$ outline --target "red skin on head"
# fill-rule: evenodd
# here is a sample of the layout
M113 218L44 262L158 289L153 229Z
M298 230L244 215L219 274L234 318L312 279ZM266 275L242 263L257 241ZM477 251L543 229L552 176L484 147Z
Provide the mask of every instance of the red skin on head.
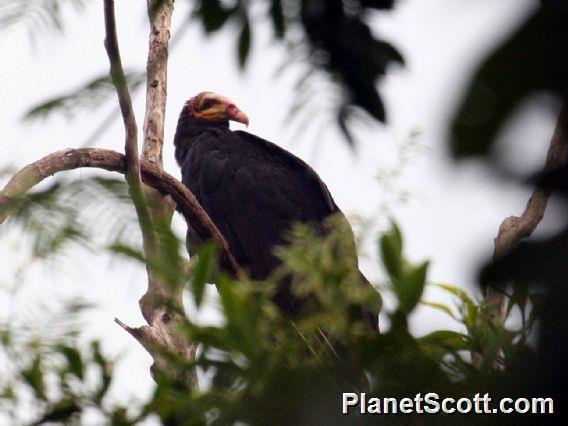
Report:
M222 96L209 92L202 92L191 98L187 103L189 115L194 117L201 118L218 120L221 119L227 119L242 123L248 126L249 120L246 114L240 110L237 106L228 99ZM217 99L219 103L226 105L224 116L217 115L215 118L211 118L204 116L199 112L194 111L199 100L206 94L213 95Z

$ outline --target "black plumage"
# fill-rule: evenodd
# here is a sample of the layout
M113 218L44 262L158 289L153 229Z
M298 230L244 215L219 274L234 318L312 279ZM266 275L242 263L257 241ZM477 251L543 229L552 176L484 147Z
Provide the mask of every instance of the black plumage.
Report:
M187 103L181 111L174 140L176 159L182 170L182 181L193 193L226 239L237 262L256 280L264 280L280 263L273 253L274 247L285 242L285 234L295 222L312 223L319 228L323 228L323 221L332 214L341 213L325 185L311 167L295 156L274 144L244 131L230 131L227 115L222 110L206 117L192 110L210 108L213 100L204 98L219 95L204 93ZM285 312L295 315L300 311L303 301L291 294L289 280L284 280L274 298L275 303ZM376 328L376 320L367 314L364 319ZM226 98L219 97L219 104L224 103L238 111Z

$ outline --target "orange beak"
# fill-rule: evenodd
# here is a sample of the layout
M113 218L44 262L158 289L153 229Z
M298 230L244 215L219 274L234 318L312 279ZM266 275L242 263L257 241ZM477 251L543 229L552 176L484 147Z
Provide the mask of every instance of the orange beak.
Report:
M226 114L228 119L234 121L239 122L246 125L248 127L249 123L249 119L248 116L237 107L233 104L231 104L227 107Z

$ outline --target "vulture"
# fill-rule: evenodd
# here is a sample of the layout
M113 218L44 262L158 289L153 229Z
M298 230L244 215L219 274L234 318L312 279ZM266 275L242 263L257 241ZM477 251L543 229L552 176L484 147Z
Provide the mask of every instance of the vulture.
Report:
M176 159L181 168L182 181L195 196L225 238L233 255L241 267L249 273L253 280L264 281L281 263L274 253L274 247L286 243L286 233L295 222L308 223L323 229L325 219L334 214L342 214L325 185L313 169L303 161L275 144L247 132L230 130L229 121L238 122L248 126L249 120L246 114L227 98L213 92L201 92L186 102L180 114L174 139ZM297 316L301 311L305 301L294 295L290 288L290 279L283 279L274 296L273 301L283 313ZM376 316L358 308L358 317L373 328L377 329L378 320ZM193 233L189 225L188 240L192 238ZM370 285L361 273L362 281L366 285ZM356 259L355 245L353 240L354 259ZM191 249L192 244L190 240L187 245Z

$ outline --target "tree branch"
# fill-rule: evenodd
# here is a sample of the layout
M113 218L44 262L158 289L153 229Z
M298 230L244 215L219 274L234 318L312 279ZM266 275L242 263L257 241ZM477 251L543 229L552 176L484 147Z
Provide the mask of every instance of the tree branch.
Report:
M175 338L171 335L159 332L155 327L147 326L143 326L134 328L127 325L117 318L115 318L115 322L138 341L148 352L153 357L155 364L152 369L152 374L154 375L160 372L167 371L169 366L167 357L163 349L174 350L175 355L181 355L183 359L193 360L195 357L197 346L183 342ZM191 389L197 387L197 376L190 371L182 371L181 381L188 383Z
M45 179L59 172L81 168L96 168L126 174L126 160L123 154L111 150L92 148L68 149L52 153L33 163L26 166L11 178L0 193L0 225L4 222L10 214L12 205L30 189ZM218 244L221 254L220 262L223 270L235 277L239 275L239 266L229 250L229 246L220 232L192 193L185 185L169 174L145 162L140 162L142 181L164 195L170 195L176 203L176 208L203 241L214 241Z
M157 241L153 226L149 208L142 187L137 140L137 126L130 95L123 68L118 44L114 6L114 0L104 0L105 46L110 65L110 75L116 91L125 129L126 178L141 227L146 251L155 252Z
M530 236L534 231L543 218L551 193L550 188L539 185L533 192L527 203L524 212L519 216L510 216L504 219L499 228L497 236L494 241L494 250L493 259L497 260L507 255L521 240ZM543 170L544 173L553 171L564 165L566 156L568 152L568 109L563 107L548 148L547 156ZM484 300L491 323L497 326L502 324L505 320L505 303L504 295L498 288L488 287ZM483 361L483 354L478 352L472 352L472 365L479 367Z
M164 357L164 351L181 355L182 359L188 362L193 362L195 354L195 345L185 337L178 327L184 322L180 309L183 305L181 289L171 288L160 275L148 269L148 289L139 302L140 309L149 326L138 328L138 340L152 355L154 362L152 370L155 375L157 369L163 374L185 382L191 387L198 383L195 368L189 372L167 363ZM147 68L147 87L143 150L142 159L152 165L158 170L164 169L162 157L167 89L167 73L168 45L173 7L173 0L147 0L147 4L150 28ZM146 187L144 196L150 201L149 214L154 224L170 227L174 209L172 198ZM166 252L167 241L163 241L158 233L156 246L145 247L146 257L159 259ZM146 335L147 339L139 338ZM156 352L156 342L159 348Z
M140 167L139 160L137 142L137 126L130 95L126 81L118 45L114 7L114 0L104 0L105 38L104 44L110 64L110 75L116 90L123 119L125 130L125 150L127 165L127 178L131 179L141 185Z
M143 130L144 134L143 151L143 160L155 164L158 168L163 168L162 148L163 146L167 87L168 44L170 36L171 19L174 5L172 0L148 0L147 5L150 24L149 47L147 65L147 85L146 110Z
M165 253L161 236L157 231L157 226L170 226L174 208L170 197L164 196L149 188L143 188L137 147L136 124L121 62L117 40L113 0L104 0L106 34L105 45L111 66L111 74L117 93L126 131L126 139L125 146L127 179L142 231L146 257L151 261L147 263L148 287L146 292L139 302L139 306L148 326L135 329L136 333L131 332L150 353L154 360L153 370L160 369L162 373L186 381L190 386L197 382L195 370L187 379L187 374L168 367L161 352L167 351L176 353L189 362L193 361L196 347L180 333L178 327L184 319L178 313L183 304L181 288L171 288L151 266ZM170 0L156 2L147 0L151 26L148 62L147 104L144 128L145 137L143 158L155 166L158 170L162 170L162 150L165 115L167 62L167 46L174 3ZM140 338L140 336L151 336L148 341Z
M530 236L543 218L551 192L549 188L537 187L531 196L521 216L509 216L500 225L497 237L495 238L494 259L500 259L513 249L521 240ZM553 135L551 139L543 172L549 172L553 171L564 165L566 156L568 152L568 108L564 107L561 112ZM504 297L497 289L489 288L487 294L487 301L489 305L493 321L500 322L504 320Z

